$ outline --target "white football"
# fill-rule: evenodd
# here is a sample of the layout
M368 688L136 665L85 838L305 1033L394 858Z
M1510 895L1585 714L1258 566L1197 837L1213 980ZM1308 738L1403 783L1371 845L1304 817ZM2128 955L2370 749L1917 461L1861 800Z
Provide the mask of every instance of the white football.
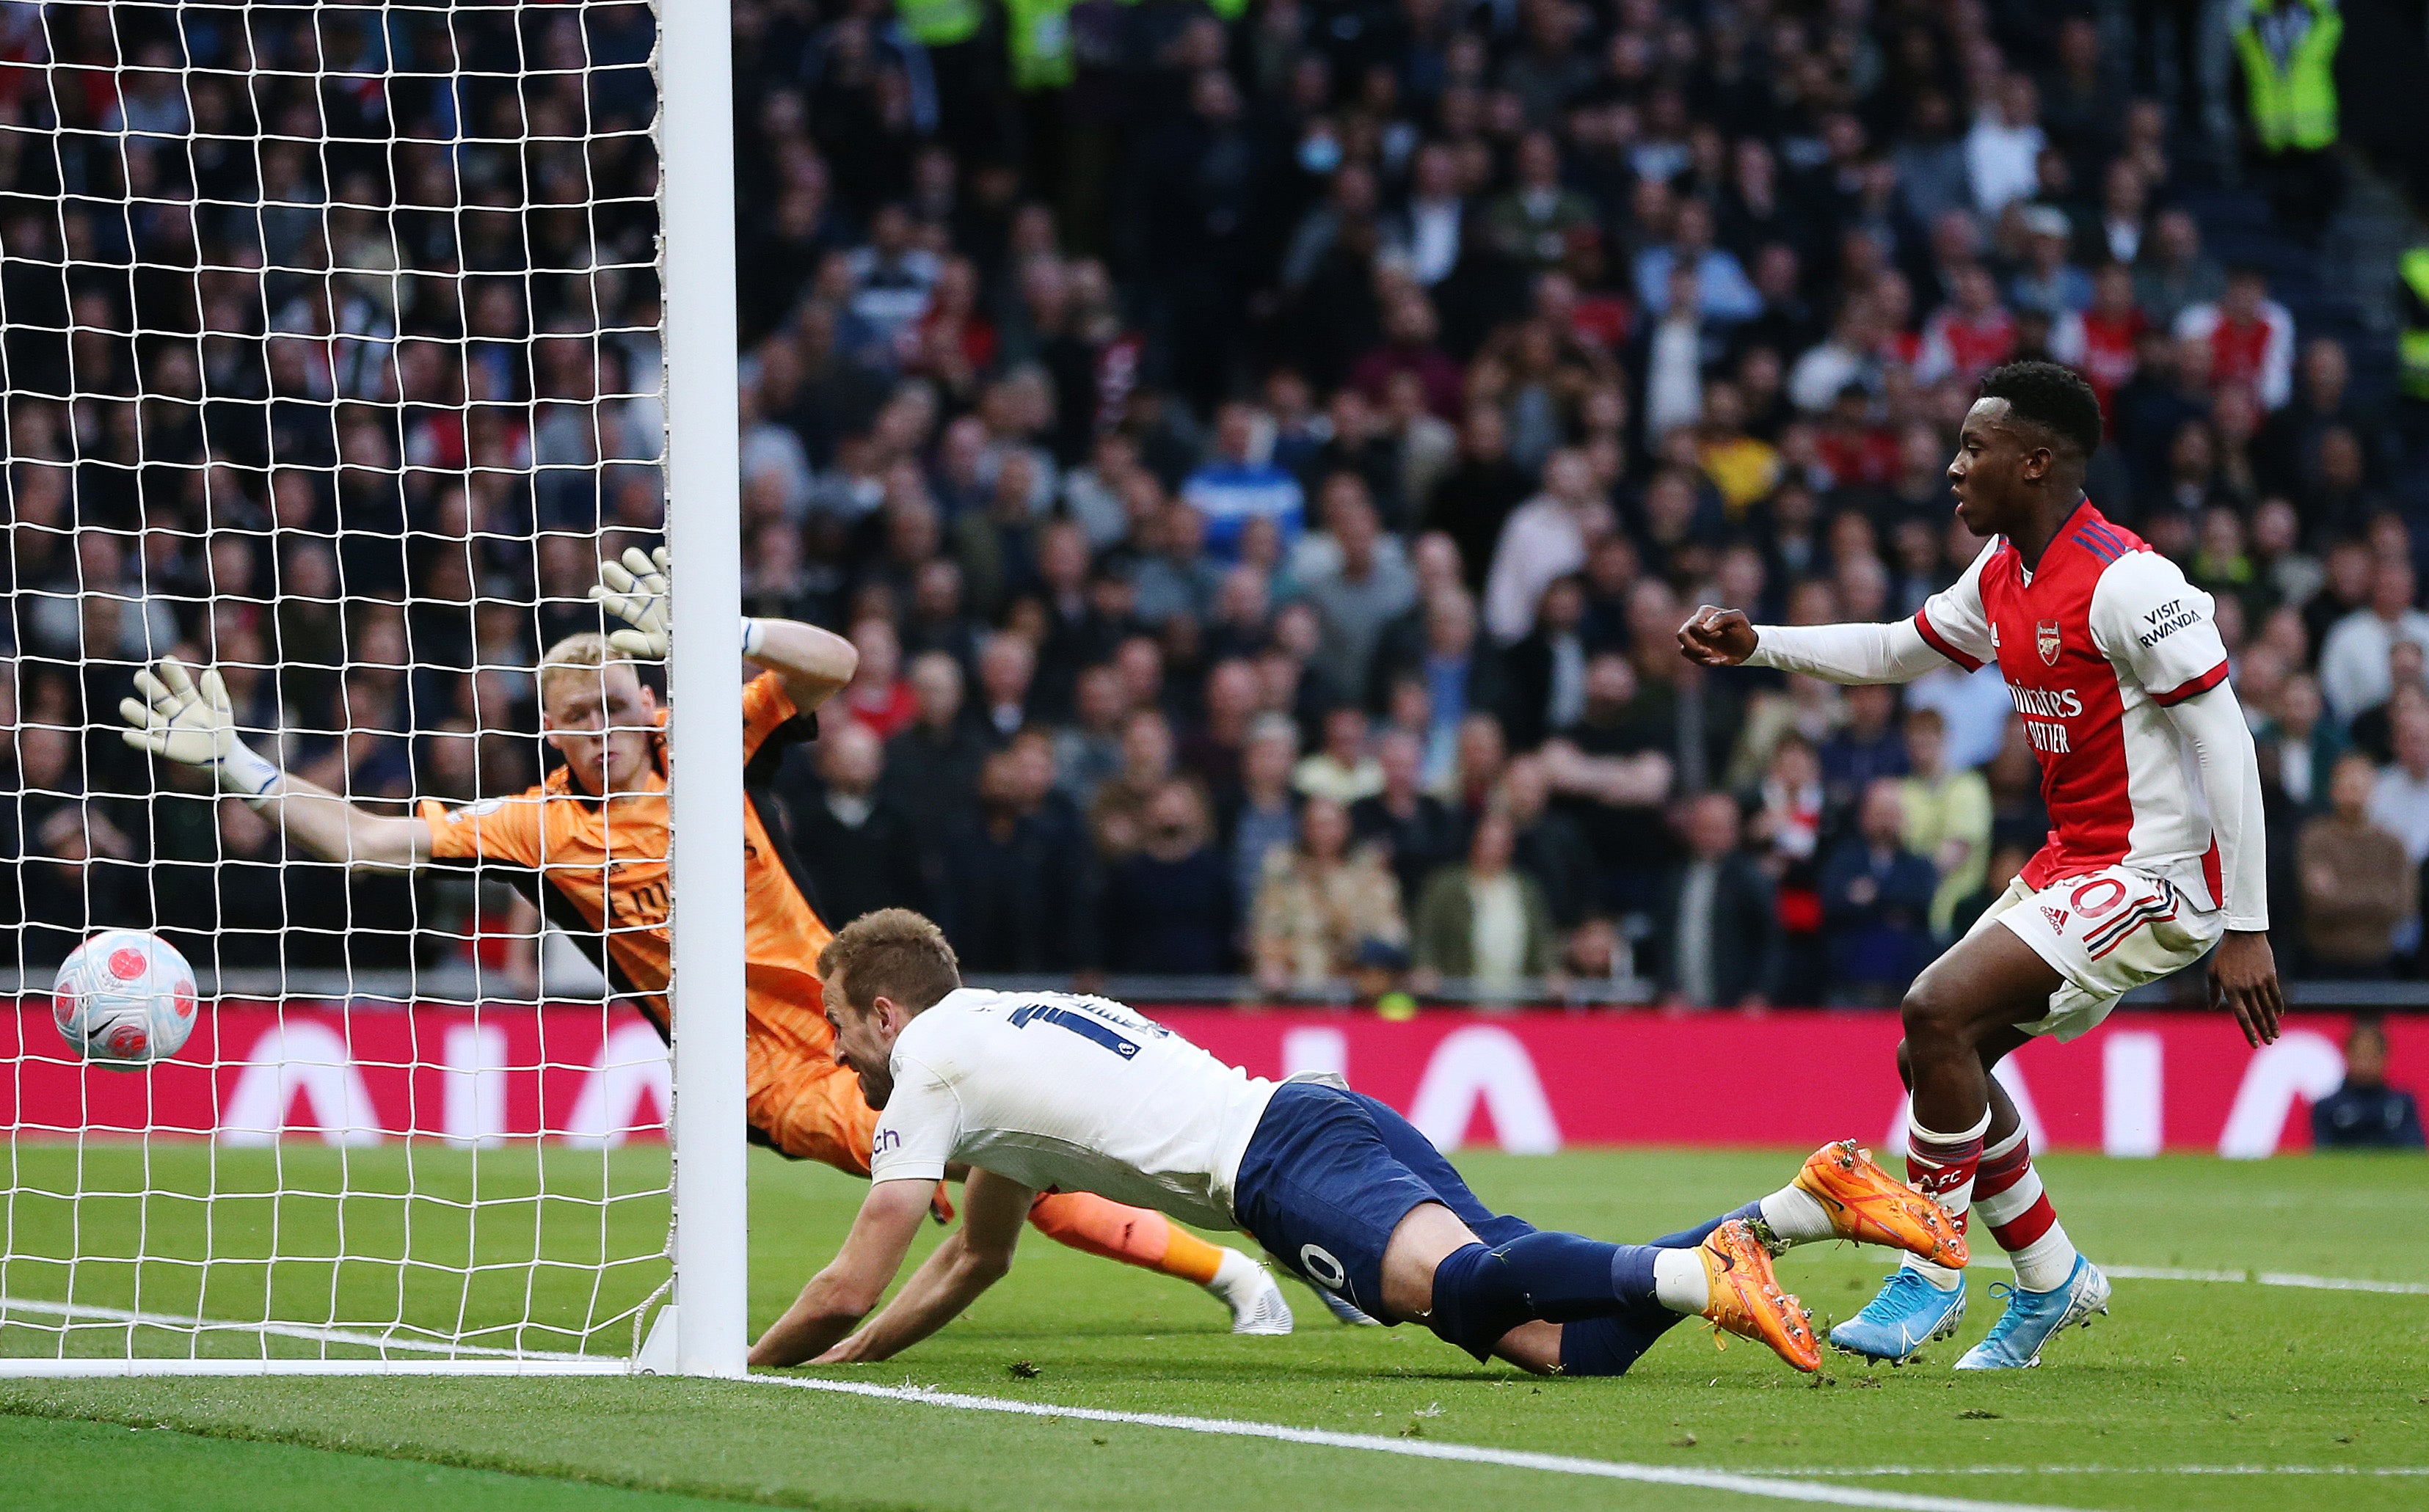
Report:
M193 972L179 950L148 932L112 929L90 936L61 965L54 988L54 1019L61 1037L85 1060L119 1069L132 1069L174 1057L188 1039L197 1017L197 996Z

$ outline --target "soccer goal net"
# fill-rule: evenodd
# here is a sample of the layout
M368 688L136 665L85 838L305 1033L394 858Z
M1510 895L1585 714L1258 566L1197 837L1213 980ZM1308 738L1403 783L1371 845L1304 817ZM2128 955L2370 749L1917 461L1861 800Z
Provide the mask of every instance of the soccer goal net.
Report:
M731 438L669 447L670 403L715 416L733 402L730 292L719 331L717 258L731 259L731 174L693 174L686 203L661 190L676 136L727 133L725 5L671 0L666 28L643 0L548 4L0 4L0 338L7 444L6 879L0 894L14 994L0 1026L0 1371L627 1370L688 1264L739 1294L739 991L720 992L715 948L732 902L739 896L738 753L693 757L661 710L695 703L735 726ZM132 1068L87 1059L61 1032L51 990L61 958L102 929L152 931L191 962L201 1007L174 1057ZM138 671L165 658L217 674L238 739L286 775L266 799L122 739ZM542 699L542 653L603 625L588 596L603 558L662 545L691 554L669 665L571 661ZM700 297L702 404L669 400L666 288L686 256L713 267ZM686 1365L738 1369L736 1301ZM668 536L669 468L691 470L690 528ZM671 1175L680 1106L686 1177L730 1184L702 1195ZM579 750L543 732L544 709L589 739Z

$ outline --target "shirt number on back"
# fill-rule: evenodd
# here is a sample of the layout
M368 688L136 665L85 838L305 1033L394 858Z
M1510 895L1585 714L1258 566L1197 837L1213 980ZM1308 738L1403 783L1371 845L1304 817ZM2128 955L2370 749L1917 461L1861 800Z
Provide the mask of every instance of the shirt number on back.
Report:
M1032 1022L1044 1022L1070 1030L1101 1045L1126 1060L1135 1057L1141 1047L1107 1025L1083 1013L1046 1003L1031 1003L1014 1011L1009 1020L1016 1027L1024 1027Z

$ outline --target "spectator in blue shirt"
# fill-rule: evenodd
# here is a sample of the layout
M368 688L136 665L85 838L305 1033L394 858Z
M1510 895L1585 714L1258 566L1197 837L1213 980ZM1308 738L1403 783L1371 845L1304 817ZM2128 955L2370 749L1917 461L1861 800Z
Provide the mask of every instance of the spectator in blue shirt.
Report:
M1260 454L1257 411L1244 403L1227 403L1219 412L1213 455L1184 481L1181 497L1206 522L1205 547L1209 556L1227 564L1237 560L1240 534L1251 518L1265 518L1275 521L1286 551L1304 528L1304 496L1298 480Z
M1833 810L1842 813L1859 801L1876 780L1908 776L1909 769L1905 744L1896 720L1896 694L1889 686L1870 684L1846 688L1844 698L1849 722L1824 741L1818 751L1826 799Z
M1855 1004L1895 1003L1935 950L1927 918L1939 878L1931 862L1904 848L1905 815L1902 797L1896 782L1879 779L1865 789L1856 832L1833 849L1821 873L1821 891L1837 1001Z
M2423 1149L2423 1126L2415 1094L2388 1086L2386 1076L2388 1044L2383 1022L2374 1015L2363 1015L2353 1023L2345 1047L2346 1076L2338 1091L2315 1104L2312 1109L2313 1142L2320 1148Z
M1667 313L1672 269L1684 264L1696 273L1700 312L1710 320L1730 324L1749 320L1761 312L1764 303L1736 255L1714 245L1715 224L1711 211L1701 200L1691 198L1680 203L1676 213L1675 233L1671 243L1648 247L1635 258L1635 276L1639 300L1649 318Z
M2069 261L2067 255L2074 232L2066 212L2051 205L2034 205L2022 212L2025 234L2026 265L2013 277L2009 291L2011 304L2020 310L2038 311L2058 323L2090 306L2094 290L2090 274Z

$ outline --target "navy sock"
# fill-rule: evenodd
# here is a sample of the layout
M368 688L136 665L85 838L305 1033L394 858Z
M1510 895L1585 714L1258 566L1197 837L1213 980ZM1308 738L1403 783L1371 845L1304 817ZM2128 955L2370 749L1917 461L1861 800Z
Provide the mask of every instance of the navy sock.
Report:
M1624 1304L1659 1306L1655 1271L1656 1247L1649 1245L1614 1245L1611 1263L1611 1277L1613 1294ZM1565 1323L1570 1319L1546 1313L1547 1320ZM1582 1314L1571 1313L1571 1317L1602 1315L1600 1309Z
M1621 1246L1631 1253L1614 1257L1614 1277L1626 1267L1634 1300L1613 1314L1563 1323L1561 1352L1562 1372L1573 1375L1617 1375L1625 1372L1654 1342L1686 1317L1661 1305L1653 1290L1653 1255L1657 1250L1698 1247L1715 1229L1732 1219L1758 1220L1762 1213L1758 1200L1692 1228L1662 1236L1643 1246Z
M1761 1218L1760 1201L1755 1201L1709 1221L1694 1228L1661 1237L1650 1241L1650 1247L1666 1249L1692 1248L1701 1244L1711 1233L1724 1224L1733 1219L1743 1219L1751 1223Z
M1564 1375L1605 1376L1623 1374L1667 1331L1684 1318L1656 1304L1632 1306L1610 1317L1589 1319L1562 1324L1560 1362Z
M1633 1305L1655 1305L1652 1246L1610 1244L1570 1234L1538 1231L1491 1249L1479 1243L1463 1247L1440 1263L1434 1277L1431 1326L1437 1334L1482 1359L1504 1334L1533 1319L1561 1323L1612 1316Z

